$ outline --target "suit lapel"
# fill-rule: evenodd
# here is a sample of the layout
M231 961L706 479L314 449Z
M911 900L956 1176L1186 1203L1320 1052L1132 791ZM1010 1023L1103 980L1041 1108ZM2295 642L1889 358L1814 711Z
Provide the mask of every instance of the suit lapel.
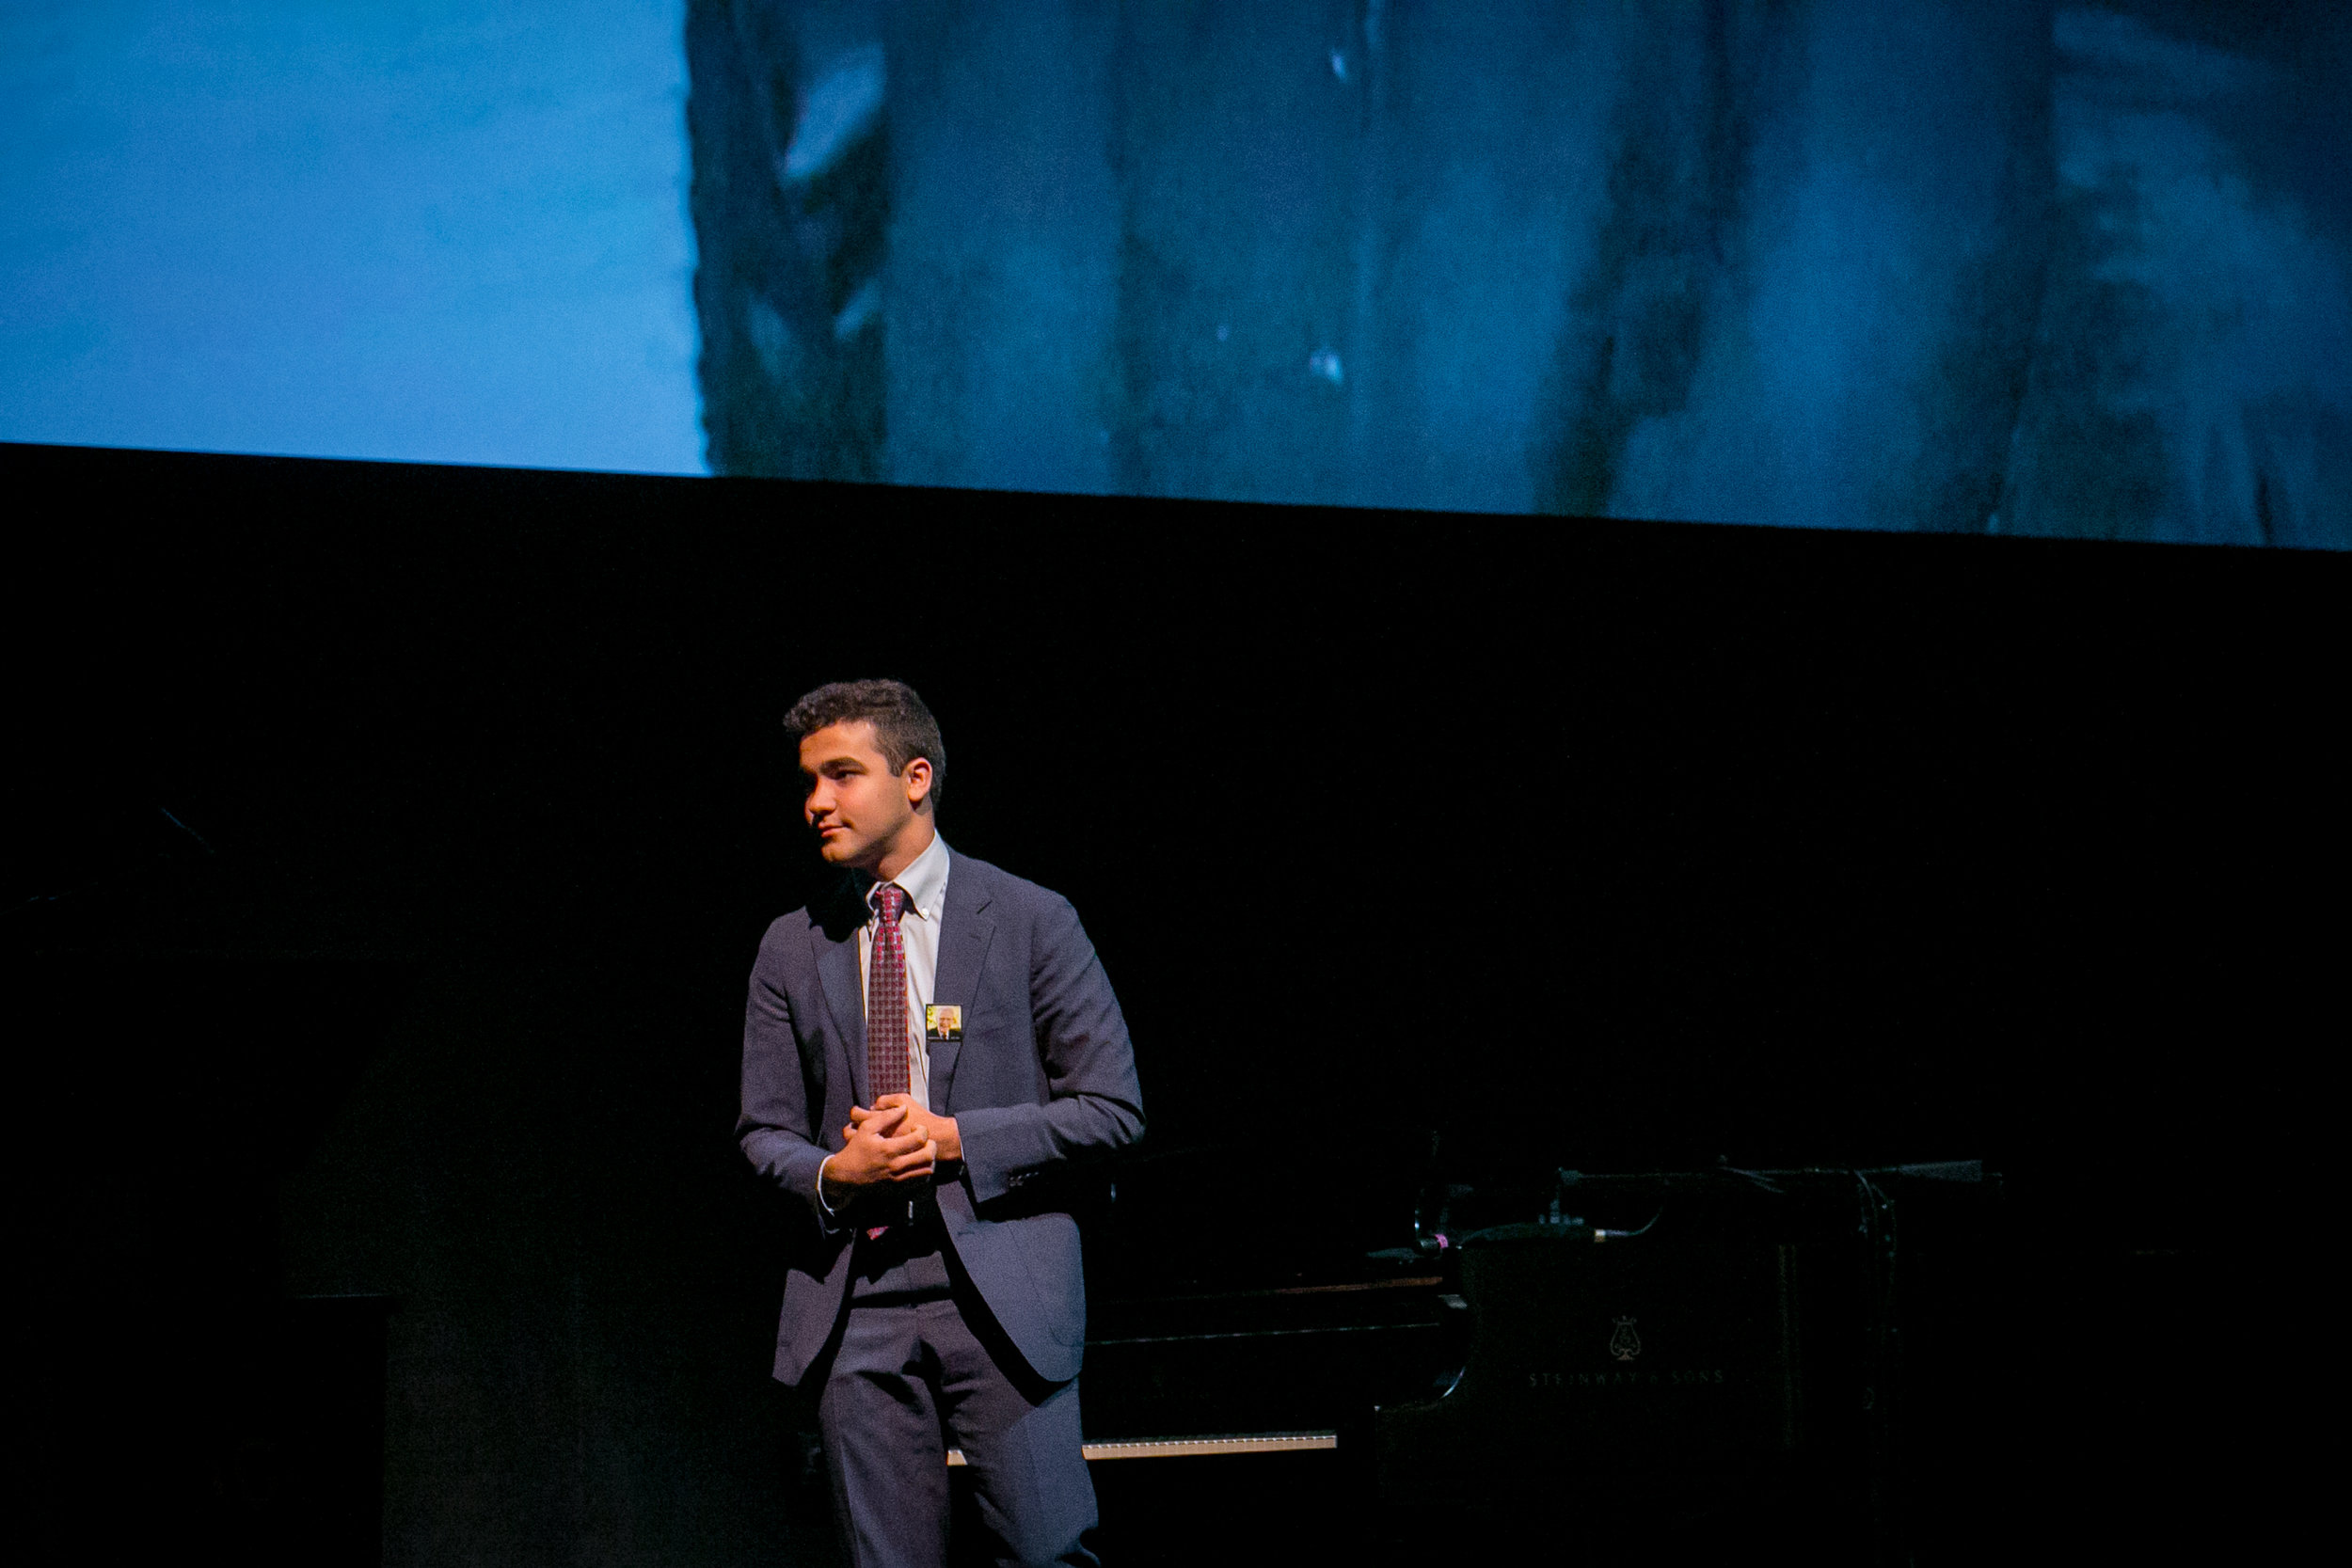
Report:
M985 911L990 902L975 863L951 854L933 995L934 1004L959 1006L965 1009L963 1036L968 1038L973 1027L971 1013L975 993L995 923ZM930 1101L934 1110L946 1112L950 1103L953 1077L961 1051L961 1040L932 1044L930 1053Z
M846 893L837 898L827 921L811 923L810 936L820 981L849 1068L853 1089L852 1103L869 1105L862 983L858 968L858 923L848 906Z

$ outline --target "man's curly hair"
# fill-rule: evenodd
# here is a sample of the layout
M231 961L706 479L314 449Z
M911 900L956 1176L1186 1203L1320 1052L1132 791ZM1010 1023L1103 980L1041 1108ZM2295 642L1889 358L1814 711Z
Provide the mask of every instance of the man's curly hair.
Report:
M901 775L909 762L919 756L930 763L931 784L928 799L934 806L940 800L946 768L944 748L938 722L917 693L904 683L885 678L829 683L800 697L785 718L784 725L794 745L810 734L832 725L866 721L873 725L881 752L894 775Z

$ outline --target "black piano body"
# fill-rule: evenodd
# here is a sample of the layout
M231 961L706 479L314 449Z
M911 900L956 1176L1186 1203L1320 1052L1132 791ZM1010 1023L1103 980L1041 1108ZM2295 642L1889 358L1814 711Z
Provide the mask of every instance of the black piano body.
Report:
M1975 1389L1969 1292L1994 1184L1973 1164L1577 1178L1568 1172L1534 1219L1448 1228L1425 1207L1414 1245L1352 1250L1319 1243L1311 1227L1288 1234L1238 1227L1218 1246L1168 1244L1175 1215L1135 1180L1089 1223L1093 1301L1083 1400L1108 1560L1125 1562L1422 1562L1474 1554L1490 1560L1672 1562L1771 1555L1856 1565L1904 1560L1918 1532L1921 1472L1948 1470L1935 1445Z

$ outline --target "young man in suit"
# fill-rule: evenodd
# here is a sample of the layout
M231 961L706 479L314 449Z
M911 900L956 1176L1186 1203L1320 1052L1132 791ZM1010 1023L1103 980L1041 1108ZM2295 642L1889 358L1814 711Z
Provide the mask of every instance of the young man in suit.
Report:
M911 688L891 680L829 684L801 699L785 722L798 743L805 817L825 861L844 873L832 893L770 927L751 975L738 1137L752 1164L790 1196L795 1224L773 1375L789 1386L817 1379L818 1418L840 1524L855 1568L938 1568L946 1547L948 1445L962 1449L1000 1562L1091 1564L1095 1504L1081 1449L1077 1382L1085 1328L1078 1228L1057 1194L1069 1165L1135 1140L1144 1125L1129 1036L1109 983L1069 902L1036 885L948 849L934 827L946 763L936 722Z

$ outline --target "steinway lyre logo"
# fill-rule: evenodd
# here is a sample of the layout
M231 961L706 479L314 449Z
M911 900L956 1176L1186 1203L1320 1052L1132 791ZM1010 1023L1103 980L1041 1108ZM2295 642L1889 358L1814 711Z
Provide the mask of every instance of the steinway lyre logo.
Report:
M1613 1320L1615 1327L1607 1347L1614 1359L1621 1363L1629 1363L1642 1354L1642 1342L1635 1329L1636 1319L1630 1317L1618 1317Z

